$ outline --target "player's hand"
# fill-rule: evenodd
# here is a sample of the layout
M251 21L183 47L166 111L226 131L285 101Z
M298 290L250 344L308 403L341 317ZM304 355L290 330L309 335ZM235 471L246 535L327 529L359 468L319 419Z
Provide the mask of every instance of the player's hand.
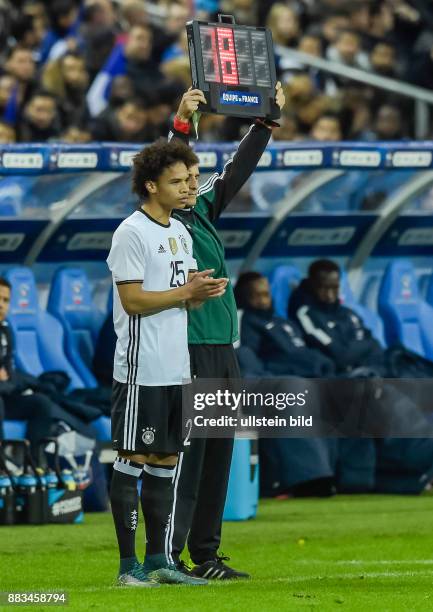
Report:
M204 301L211 298L216 298L222 296L225 292L226 287L228 283L228 279L226 278L215 279L210 276L215 270L209 269L194 274L192 279L187 282L186 287L188 291L187 301Z
M275 101L279 108L282 110L285 104L285 97L283 89L280 81L278 81L275 88L276 92Z
M193 89L190 87L187 92L183 94L179 107L177 111L177 116L180 120L185 122L189 122L194 112L197 111L200 102L206 105L206 100L204 95L202 91L198 89Z
M8 373L4 367L0 368L0 380L1 382L8 381L9 379Z

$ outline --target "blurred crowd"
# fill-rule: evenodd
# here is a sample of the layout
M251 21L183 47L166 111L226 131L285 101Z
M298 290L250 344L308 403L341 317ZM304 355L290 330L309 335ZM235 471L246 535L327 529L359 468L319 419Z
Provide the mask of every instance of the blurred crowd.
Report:
M237 23L270 27L274 38L278 74L284 85L287 103L276 138L283 140L397 140L414 137L413 101L370 86L321 72L293 59L285 50L292 49L386 77L402 80L426 88L433 88L433 0L169 0L0 0L0 143L27 142L47 142L85 143L91 141L146 142L167 134L169 123L183 93L191 84L185 25L190 18L215 21L218 12L235 15ZM214 142L240 139L247 125L236 119L210 115L201 117L200 139Z

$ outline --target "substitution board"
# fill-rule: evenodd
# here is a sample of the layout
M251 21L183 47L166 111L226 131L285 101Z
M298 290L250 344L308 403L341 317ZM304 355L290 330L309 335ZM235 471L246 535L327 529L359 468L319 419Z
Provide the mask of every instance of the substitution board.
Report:
M236 25L232 16L219 15L220 23L209 23L193 21L187 23L188 43L193 87L202 90L208 103L199 107L199 111L242 117L257 117L275 119L280 118L280 112L275 100L276 73L272 37L268 29L255 27Z

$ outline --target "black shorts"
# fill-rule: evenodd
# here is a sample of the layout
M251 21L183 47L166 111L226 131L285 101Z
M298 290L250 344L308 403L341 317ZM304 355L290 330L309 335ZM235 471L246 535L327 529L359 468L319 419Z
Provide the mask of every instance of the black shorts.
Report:
M113 385L111 418L112 438L113 449L127 451L139 454L149 454L153 453L174 454L184 450L183 441L187 434L187 430L183 428L182 411L182 385L162 386L148 386L130 385L113 380Z

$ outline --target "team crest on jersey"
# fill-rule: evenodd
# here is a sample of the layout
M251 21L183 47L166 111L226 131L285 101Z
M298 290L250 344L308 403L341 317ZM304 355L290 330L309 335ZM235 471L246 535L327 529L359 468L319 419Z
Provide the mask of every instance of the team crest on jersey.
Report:
M153 443L155 438L155 429L151 427L146 427L148 428L143 429L142 438L143 443L147 445L149 445Z
M186 254L189 254L188 245L186 240L184 236L183 235L179 235L179 238L183 248Z
M172 254L175 255L178 251L178 246L175 238L170 237L169 239L169 243Z

